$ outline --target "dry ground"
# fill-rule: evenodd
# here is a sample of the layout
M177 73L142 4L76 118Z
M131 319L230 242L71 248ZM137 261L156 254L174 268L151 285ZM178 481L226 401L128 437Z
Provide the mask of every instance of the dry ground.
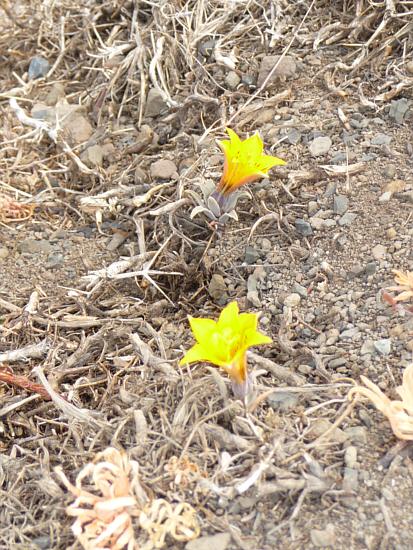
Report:
M364 373L391 397L412 357L413 323L411 311L384 302L382 290L393 283L392 269L413 270L413 155L413 3L406 1L263 1L50 2L35 0L12 3L5 0L0 7L0 103L2 122L0 161L0 371L11 380L0 384L0 549L78 549L65 508L74 500L54 469L59 465L71 482L98 453L110 446L122 449L140 465L136 476L149 500L164 499L173 505L185 501L195 509L202 539L187 544L167 535L164 548L266 549L285 548L412 549L413 465L407 451L382 459L397 443L386 419L365 401L349 405L347 393ZM223 305L236 298L242 310L261 311L260 326L275 342L251 355L250 366L256 375L255 401L248 412L231 395L228 382L209 366L177 369L178 360L192 342L186 315L216 318ZM223 158L215 143L228 125L243 136L258 129L268 150L287 161L287 166L272 171L270 178L249 186L249 194L238 202L239 220L217 228L200 216L192 219L193 195L206 180L219 181ZM262 74L262 58L285 52L275 79ZM42 78L29 79L28 70L32 57L42 56L50 62ZM36 393L42 372L63 401ZM149 538L135 520L135 535L143 548ZM314 151L318 137L324 137L324 150ZM67 105L81 106L74 115Z

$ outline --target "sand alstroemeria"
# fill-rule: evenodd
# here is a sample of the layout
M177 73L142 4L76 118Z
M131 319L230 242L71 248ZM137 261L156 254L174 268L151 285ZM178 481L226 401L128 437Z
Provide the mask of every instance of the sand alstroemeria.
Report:
M272 339L257 331L258 314L249 313L240 313L237 302L231 302L222 311L217 322L211 319L189 317L190 326L197 342L185 355L179 365L203 361L208 362L221 368L227 372L231 379L234 393L238 397L245 397L248 393L250 386L247 368L246 352L250 347L262 344L272 343Z
M272 167L286 164L283 160L273 156L263 154L264 145L258 133L242 141L233 130L227 128L229 140L217 141L224 154L224 170L220 181L216 187L212 182L204 182L202 189L203 199L195 192L189 191L198 205L191 211L191 219L201 213L214 222L223 225L230 219L239 220L235 208L241 194L236 192L244 184L266 176Z
M234 131L229 128L226 129L230 139L223 141L218 141L219 145L223 152L225 157L223 174L217 188L218 192L223 195L231 193L241 186L247 183L266 176L271 168L278 165L284 165L286 162L274 156L262 154L264 145L262 140L258 133L242 141Z

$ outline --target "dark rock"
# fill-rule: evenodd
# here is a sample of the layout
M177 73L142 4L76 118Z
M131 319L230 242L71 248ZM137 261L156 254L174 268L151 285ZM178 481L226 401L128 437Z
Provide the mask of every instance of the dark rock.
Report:
M41 56L36 56L31 59L28 71L29 80L33 80L45 76L49 70L50 64L48 60Z
M295 227L298 232L302 235L305 236L309 236L313 234L313 230L309 222L306 221L298 217L295 221Z

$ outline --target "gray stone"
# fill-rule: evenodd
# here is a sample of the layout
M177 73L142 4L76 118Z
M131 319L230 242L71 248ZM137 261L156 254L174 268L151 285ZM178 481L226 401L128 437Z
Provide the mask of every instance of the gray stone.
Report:
M357 454L358 452L356 447L351 445L346 449L344 456L344 461L347 467L350 468L355 468L357 461Z
M357 491L358 487L358 471L352 468L346 467L344 469L344 476L343 483L342 487L344 491Z
M391 351L391 340L389 339L382 339L374 341L374 347L379 354L384 355L388 355Z
M281 392L273 392L267 399L268 404L272 409L281 411L282 412L286 412L295 407L299 401L299 395L296 393L279 391Z
M367 276L371 276L372 275L377 271L377 266L376 262L372 261L366 264L364 271Z
M288 80L294 77L297 71L297 66L294 57L287 55L283 57L278 55L266 56L262 59L259 71L258 79L257 83L258 87L261 87L266 79L276 65L275 71L273 71L269 80L267 83L267 87L274 83L274 82Z
M333 196L336 192L337 188L337 184L334 182L330 182L332 181L328 182L326 189L324 193L325 197L329 197Z
M213 299L219 303L227 297L227 286L223 276L219 274L215 274L211 276L211 280L208 286L208 293Z
M324 222L326 221L318 217L315 216L310 219L310 221L311 227L317 230L321 230L324 226Z
M328 367L334 369L338 369L336 368L342 367L347 365L347 360L343 357L338 357L328 362Z
M388 165L384 167L383 171L383 175L390 179L392 179L395 177L397 170L395 165Z
M28 71L29 80L33 80L45 76L49 70L50 64L48 60L41 56L36 56L31 59Z
M319 209L319 205L318 205L317 201L309 201L308 206L308 212L309 216L314 216Z
M229 71L225 78L225 83L229 89L234 90L236 89L239 84L240 84L241 80L240 76L234 71Z
M340 335L340 339L345 339L347 340L352 339L359 333L359 329L356 327L352 327L341 332Z
M214 535L200 537L194 540L188 542L185 546L185 550L226 550L231 541L231 537L230 533L225 532Z
M242 83L247 86L251 87L255 86L256 82L256 77L255 79L254 75L248 74L244 74L241 79Z
M287 142L288 142L293 145L299 143L302 137L301 133L298 129L294 128L290 128L286 134L287 138Z
M383 193L382 193L380 197L379 198L379 202L382 203L386 203L390 201L392 196L392 192L388 191L387 191Z
M261 249L264 254L269 253L273 248L273 246L270 240L266 238L263 238L261 242Z
M305 236L309 236L313 234L313 231L311 225L306 221L298 217L295 221L295 227L298 232L302 235Z
M288 307L292 307L290 308L296 307L300 304L301 298L299 294L297 293L291 293L291 294L287 296L284 300L283 304Z
M48 535L43 535L32 539L32 543L36 545L37 549L38 550L49 550L51 547L51 539Z
M360 353L361 355L372 354L375 352L375 348L374 343L372 340L365 340L362 345L360 351Z
M310 534L311 541L314 546L321 547L334 547L336 542L335 528L333 524L328 524L324 530L311 529Z
M49 241L45 240L37 240L28 238L22 241L17 245L17 250L21 253L31 254L44 253L48 254L52 252L53 248Z
M330 228L335 227L337 224L336 220L329 218L326 219L322 221L324 221L323 226L323 228L327 229Z
M361 426L358 426L354 427L345 428L344 433L353 443L366 444L367 444L368 438L368 432L366 427Z
M333 201L333 210L335 214L342 215L348 210L349 204L349 200L346 196L342 195L335 195Z
M339 428L335 428L330 432L332 428L333 424L328 420L324 418L318 418L313 421L311 426L308 432L308 435L312 441L323 435L328 431L329 431L328 441L329 440L336 443L341 444L348 440L348 436L344 431Z
M51 106L55 106L58 102L60 100L64 98L65 96L65 91L64 87L61 82L57 82L55 83L54 83L49 92L47 96L45 101L46 105Z
M60 253L52 253L48 256L46 264L46 268L51 269L58 267L63 264L64 260L64 255Z
M392 139L392 137L388 135L381 133L378 134L372 138L371 143L373 145L379 146L384 145L389 145Z
M389 117L394 119L398 124L402 124L412 102L404 98L400 98L402 99L392 101L390 107L389 113Z
M103 151L101 146L96 144L89 147L83 152L81 156L81 160L88 166L92 168L94 167L98 167L102 166L103 162Z
M355 213L350 212L346 212L338 221L339 226L347 226L351 224L357 218L357 214Z
M298 283L295 283L293 287L293 292L296 293L301 296L301 298L307 299L308 297L308 293L307 288Z
M247 246L245 251L245 255L244 259L245 263L249 264L255 264L260 257L260 255L259 251L255 248L251 246Z
M321 136L315 138L309 145L309 149L312 155L316 157L321 156L327 153L330 149L332 145L332 142L329 136Z
M369 123L369 120L366 118L362 118L359 120L355 118L351 118L349 122L352 127L358 129L363 129L367 127Z
M346 163L347 161L348 156L346 152L340 151L339 151L332 156L330 160L331 163L334 164Z
M380 244L378 244L371 250L373 258L377 261L383 260L386 256L387 250L385 246Z
M365 268L360 264L356 264L352 266L349 272L349 278L353 279L351 278L359 277L364 274L365 270Z
M153 179L162 179L166 180L171 179L178 176L177 170L177 166L171 160L165 159L161 159L151 164L150 169L150 173Z
M158 90L151 88L148 93L146 101L145 112L145 117L155 117L165 113L168 111L168 106L162 94Z

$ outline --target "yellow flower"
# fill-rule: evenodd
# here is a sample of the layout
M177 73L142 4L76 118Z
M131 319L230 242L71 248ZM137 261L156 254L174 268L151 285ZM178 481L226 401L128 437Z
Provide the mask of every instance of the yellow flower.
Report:
M407 367L404 372L402 385L397 387L396 390L402 400L390 400L381 390L378 386L365 377L361 376L362 381L366 387L358 386L351 389L349 393L350 400L354 394L359 394L368 398L372 401L379 411L383 413L388 419L394 433L399 439L413 441L413 364Z
M407 300L413 297L413 272L406 271L408 272L404 273L401 271L393 269L395 276L395 281L397 284L397 286L391 286L386 290L397 291L401 293L393 299L395 302Z
M190 326L197 342L185 355L180 362L180 365L202 361L208 362L221 368L227 372L233 383L234 392L237 386L241 386L241 393L245 390L248 382L246 352L250 347L262 344L272 343L272 339L257 331L258 315L251 313L240 313L237 302L231 302L222 311L217 322L211 319L189 317Z
M263 142L258 133L242 141L234 131L229 128L226 129L230 139L225 141L218 141L219 145L223 152L225 157L223 174L217 189L221 194L227 194L231 193L241 186L247 183L266 176L271 168L278 165L284 165L285 161L273 156L263 154Z

